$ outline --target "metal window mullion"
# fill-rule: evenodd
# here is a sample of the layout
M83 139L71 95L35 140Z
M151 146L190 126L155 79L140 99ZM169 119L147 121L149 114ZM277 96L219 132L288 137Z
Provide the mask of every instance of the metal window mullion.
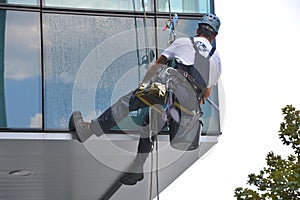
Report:
M214 0L210 0L210 4L209 9L210 13L216 14L215 13L215 11Z
M44 82L45 84L44 78L45 80L44 73L44 49L43 26L43 6L44 0L40 0L40 35L40 45L41 47L40 52L41 64L40 62L41 68L41 90L42 94L41 98L42 108L42 129L44 132L45 128L45 90L44 92L45 88Z

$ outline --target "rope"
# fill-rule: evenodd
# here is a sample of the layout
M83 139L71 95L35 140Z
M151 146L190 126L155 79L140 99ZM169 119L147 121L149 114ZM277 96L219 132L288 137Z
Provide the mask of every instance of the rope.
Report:
M171 5L170 0L168 0L169 16L170 21L172 17L171 14ZM171 43L173 30L171 33L170 31L168 44L169 46Z
M159 168L158 163L158 143L157 134L155 137L156 152L156 182L157 180L156 188L157 196L157 200L159 200L159 181L158 166Z
M169 19L171 19L171 5L170 0L168 0L168 4L169 12Z
M154 141L152 141L156 147L156 165L154 170L153 147L151 150L150 154L151 158L151 162L150 169L151 170L150 175L150 185L149 200L152 200L152 196L153 180L153 172L155 169L156 181L156 188L157 200L159 200L159 185L158 162L158 141L157 137L158 133L157 119L158 121L157 114L158 114L154 109L153 111L153 115L152 117L152 112L150 109L149 116L149 120L150 134L150 138L154 137ZM153 123L155 123L154 125L153 127Z
M150 187L149 196L149 200L152 200L152 196L153 180L153 161L154 163L153 156L153 148L151 148L150 155L151 159L150 166ZM152 141L152 136L156 133L152 133L154 132L153 127L152 111L150 108L148 115L149 113L149 137L151 142L154 143L154 141Z
M156 186L157 200L160 200L159 193L159 174L158 170L159 166L158 164L159 159L158 146L158 138L157 140L158 131L156 130L157 133L156 134L154 138L154 140L156 148L156 170L155 168L156 174L156 184L157 182ZM170 0L168 0L169 14L169 18L170 20L172 16L171 15L171 7ZM153 171L151 166L151 178L152 176L152 171ZM153 165L153 154L152 156L152 160L151 161ZM171 39L171 32L170 34L170 41ZM154 120L158 120L157 118ZM156 128L157 130L157 127ZM151 187L152 189L152 186Z
M151 140L153 135L154 137L154 141L156 148L156 170L155 168L156 174L156 186L157 200L159 200L159 185L158 160L158 144L157 135L158 133L157 128L157 124L155 125L156 130L153 132L151 124L152 124L153 120L149 112L150 116L149 123L150 130L150 134L149 136ZM150 64L150 54L149 45L148 34L146 28L146 24L147 16L145 6L145 2L146 1L142 0L142 4L144 15L143 21L144 27L145 37L147 54L148 56L148 67ZM153 177L153 173L154 167L153 162L154 164L153 153L153 147L150 153L151 157L151 164L150 183L150 191L149 200L152 200L152 195ZM171 5L170 0L168 0L169 10L169 19L171 19L172 18L171 13ZM162 112L155 107L151 106L155 111L160 112ZM170 41L172 38L172 34L174 34L173 30L171 34L170 32ZM159 120L157 118L157 116L154 120ZM153 123L156 123L158 122L156 121Z
M145 6L145 2L146 1L142 0L142 4L144 15L143 22L144 28L145 38L146 48L148 59L148 65L150 65L150 56L149 43L148 36L146 28L146 24L147 16Z
M141 81L140 68L140 60L139 51L138 38L139 40L138 36L138 32L137 30L138 26L137 23L137 19L138 18L134 17L135 21L134 19L135 27L136 40L136 44L137 52L136 50L137 55L138 67L138 79L139 83ZM135 13L136 9L135 0L133 0L133 9Z
M152 200L152 194L153 180L153 148L152 148L150 153L151 159L151 160L150 164L151 162L150 167L150 187L149 196L149 200ZM150 133L151 135L151 131L150 129Z
M142 4L144 15L143 21L145 37L146 45L147 54L148 58L148 67L150 64L150 52L149 47L148 34L146 28L146 24L147 16L145 6L145 2L146 1L142 0ZM150 171L151 169L150 176L150 187L149 196L149 200L152 200L152 196L153 178L153 161L154 163L153 156L153 147L150 152L151 162ZM151 128L151 120L152 122L150 111L149 113L150 117L149 118L150 136L149 134L150 139L152 139L153 131ZM158 178L157 180L157 188L158 186ZM158 193L157 191L157 196L159 196ZM154 108L155 110L155 107Z

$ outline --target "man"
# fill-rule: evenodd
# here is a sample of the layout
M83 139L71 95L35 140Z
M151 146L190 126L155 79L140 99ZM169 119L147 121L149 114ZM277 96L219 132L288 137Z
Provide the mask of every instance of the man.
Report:
M70 121L71 125L75 127L76 131L76 137L80 142L84 142L94 134L100 136L105 133L115 126L123 119L128 116L129 112L148 107L136 94L136 90L122 97L96 119L92 120L90 123L84 121L80 112L78 111L73 112L72 117ZM196 32L197 34L193 39L200 54L206 57L210 55L210 67L208 83L202 94L203 99L208 98L211 92L213 85L216 85L221 73L221 63L218 51L212 52L213 46L210 44L214 41L220 26L220 21L218 17L213 14L207 14L200 18ZM150 66L142 82L143 83L149 83L154 80L154 79L168 61L174 59L178 65L177 68L189 72L191 76L195 76L195 71L193 67L195 58L195 48L189 38L178 38L166 49L153 65ZM151 138L149 136L149 116L146 115L141 129L137 155L132 166L127 174L120 180L123 184L132 185L143 179L143 166L152 148ZM162 127L165 122L160 122ZM198 105L201 102L197 102Z

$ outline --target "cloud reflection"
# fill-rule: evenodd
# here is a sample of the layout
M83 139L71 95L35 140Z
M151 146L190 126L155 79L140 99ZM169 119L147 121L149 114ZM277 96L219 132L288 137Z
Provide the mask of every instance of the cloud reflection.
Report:
M5 78L8 79L21 80L30 78L34 76L40 75L40 44L39 21L39 17L38 13L32 13L12 11L7 11L5 32L6 37L5 50Z

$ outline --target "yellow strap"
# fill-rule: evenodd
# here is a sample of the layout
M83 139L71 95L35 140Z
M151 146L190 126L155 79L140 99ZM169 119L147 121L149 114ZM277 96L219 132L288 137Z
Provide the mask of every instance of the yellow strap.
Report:
M158 108L142 97L141 93L137 93L136 96L144 103L148 106L152 108L158 112L162 115L163 113L163 111Z
M161 114L163 114L163 111L156 107L144 98L143 97L142 92L138 92L140 93L136 93L136 96L144 103L148 106L152 108ZM181 105L177 102L174 102L175 107L176 107L186 113L192 116L194 115L194 113Z

